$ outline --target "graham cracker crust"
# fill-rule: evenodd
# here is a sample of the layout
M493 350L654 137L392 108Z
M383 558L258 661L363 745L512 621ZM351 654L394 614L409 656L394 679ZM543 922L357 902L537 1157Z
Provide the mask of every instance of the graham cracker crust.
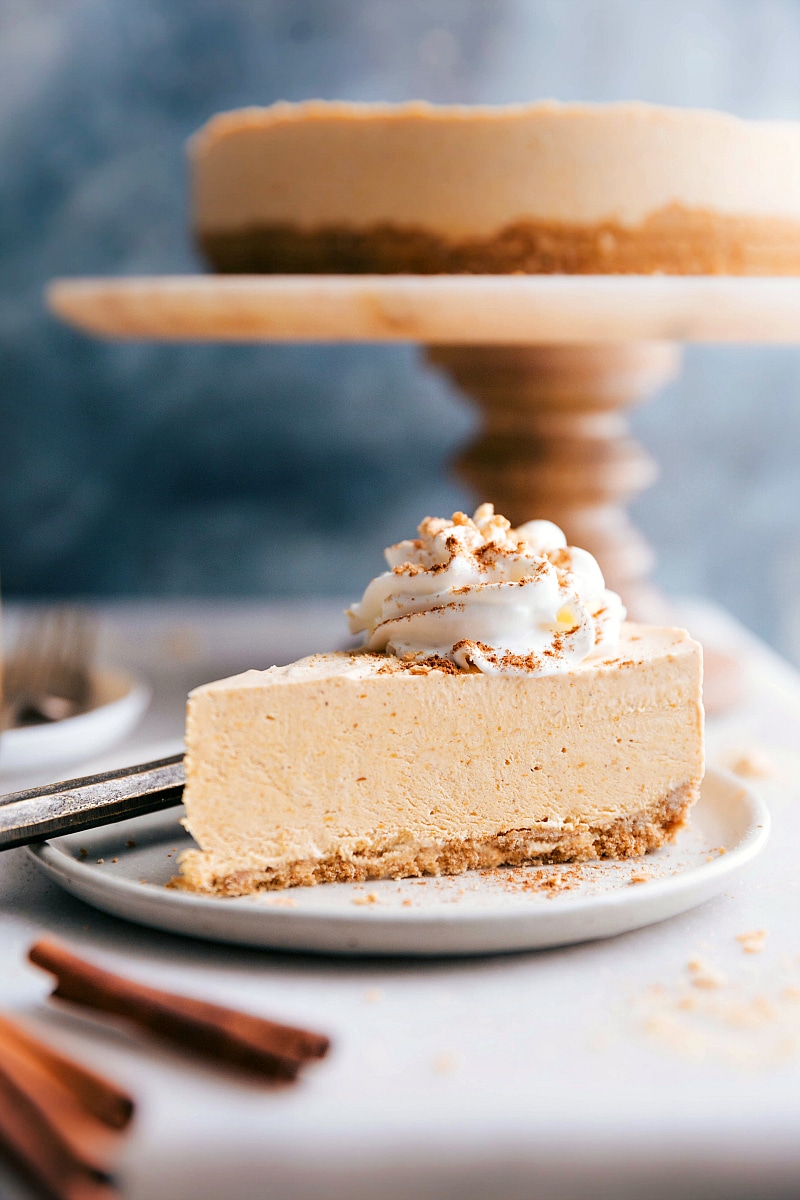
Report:
M227 870L215 854L191 849L180 857L180 874L172 882L173 887L226 896L240 896L256 892L333 882L357 882L385 878L397 879L427 875L456 874L472 869L585 861L598 858L625 858L641 855L673 840L687 821L688 812L699 796L700 781L692 780L671 791L657 803L632 816L622 817L604 826L580 825L565 831L556 831L543 824L480 838L455 839L432 845L412 847L375 843L352 855L300 861L278 868Z
M419 227L381 224L361 228L333 225L307 231L289 223L265 224L234 231L198 231L196 236L203 254L214 270L224 273L272 273L551 274L791 275L800 273L800 221L781 218L728 216L672 204L651 215L639 227L627 227L611 220L587 226L553 221L524 221L513 223L492 236L453 241Z

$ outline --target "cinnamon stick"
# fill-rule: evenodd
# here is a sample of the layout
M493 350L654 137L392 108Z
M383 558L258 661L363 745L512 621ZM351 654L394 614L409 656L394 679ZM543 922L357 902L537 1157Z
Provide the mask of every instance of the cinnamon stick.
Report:
M131 1096L111 1081L62 1054L38 1039L17 1022L0 1015L0 1056L9 1046L19 1053L22 1049L34 1061L40 1064L50 1075L64 1085L90 1114L109 1127L120 1130L126 1127L133 1115L134 1103Z
M99 1175L110 1174L119 1144L119 1134L100 1122L85 1110L73 1094L44 1068L25 1048L4 1042L0 1046L0 1070L9 1087L30 1098L53 1136L73 1160L83 1165L89 1171Z
M53 1125L37 1094L28 1092L0 1063L0 1140L30 1176L38 1182L56 1200L119 1200L118 1193L103 1177L79 1158L65 1141L60 1130Z
M30 961L55 975L58 981L53 995L95 1009L123 1017L180 1046L198 1051L203 1055L279 1081L293 1081L304 1063L324 1056L329 1047L329 1039L324 1036L218 1005L170 993L140 984L86 962L55 943L45 940L36 943L29 952Z

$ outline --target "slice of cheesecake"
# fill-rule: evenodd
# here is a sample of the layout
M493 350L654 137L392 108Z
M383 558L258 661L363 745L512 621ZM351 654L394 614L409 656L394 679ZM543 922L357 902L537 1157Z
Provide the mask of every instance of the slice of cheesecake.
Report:
M673 838L697 796L703 771L702 649L684 631L624 624L615 654L585 660L557 674L492 674L461 670L448 659L365 653L316 655L289 666L254 671L200 687L190 696L187 721L186 826L201 847L182 857L183 882L190 887L236 895L256 890L326 882L460 872L468 868L639 855Z

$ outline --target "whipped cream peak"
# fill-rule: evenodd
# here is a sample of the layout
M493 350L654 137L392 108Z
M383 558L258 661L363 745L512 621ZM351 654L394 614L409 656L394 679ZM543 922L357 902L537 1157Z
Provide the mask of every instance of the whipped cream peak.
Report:
M365 634L364 648L412 658L447 658L463 669L492 674L552 674L572 669L594 652L613 653L626 612L618 595L606 589L600 566L588 551L568 546L561 528L546 520L532 520L515 529L488 504L482 504L471 518L458 511L449 519L426 517L419 526L417 538L399 542L384 551L389 570L372 580L360 601L348 610L351 632Z

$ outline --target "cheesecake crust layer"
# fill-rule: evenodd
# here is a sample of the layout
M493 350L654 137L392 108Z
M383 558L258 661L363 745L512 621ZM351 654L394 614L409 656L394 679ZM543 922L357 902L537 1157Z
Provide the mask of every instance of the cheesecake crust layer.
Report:
M234 897L258 892L335 882L348 882L457 874L473 869L550 864L608 858L619 859L642 855L672 841L686 823L689 811L699 796L699 783L693 780L669 792L660 802L636 814L620 818L605 826L579 825L567 831L555 831L542 824L481 838L452 839L424 846L389 846L378 841L349 856L336 855L321 859L307 859L278 868L229 870L217 855L197 850L187 851L181 858L181 873L171 885L186 890Z
M362 228L344 225L326 225L311 230L287 223L268 223L227 230L198 230L197 239L204 258L219 273L288 274L395 274L573 274L800 275L800 221L780 217L736 216L686 208L675 203L656 212L636 227L609 220L589 225L541 220L518 221L492 235L450 239L425 228L382 223Z

